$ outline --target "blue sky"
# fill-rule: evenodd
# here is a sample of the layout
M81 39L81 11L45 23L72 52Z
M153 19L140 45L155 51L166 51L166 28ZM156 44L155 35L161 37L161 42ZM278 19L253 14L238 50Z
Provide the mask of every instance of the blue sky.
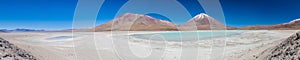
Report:
M53 30L68 29L72 29L72 23L73 17L77 2L77 0L0 0L0 29L14 29L19 28L42 29ZM278 24L290 21L294 19L300 18L300 0L220 0L226 20L226 24L230 26L239 27L251 25L269 25ZM121 6L127 2L127 0L106 0L103 5L99 11L99 14L97 20L97 25L100 25L114 18L115 15ZM194 16L200 13L205 13L200 4L195 0L178 0L189 12L193 16ZM154 15L149 14L152 16L161 19L167 19L154 14ZM162 1L168 3L168 0Z

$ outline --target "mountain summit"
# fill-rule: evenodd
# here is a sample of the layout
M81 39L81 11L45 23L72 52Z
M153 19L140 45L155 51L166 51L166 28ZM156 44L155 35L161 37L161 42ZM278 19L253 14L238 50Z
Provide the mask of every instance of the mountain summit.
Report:
M168 21L163 20L159 20L146 15L137 14L127 13L125 14L120 16L112 20L107 23L100 26L94 27L95 31L109 31L113 30L114 31L154 31L171 30L177 30L176 25Z
M214 18L209 16L209 15L202 13L200 14L199 14L194 17L184 24L179 26L181 28L179 29L188 30L220 30L225 28L225 25Z

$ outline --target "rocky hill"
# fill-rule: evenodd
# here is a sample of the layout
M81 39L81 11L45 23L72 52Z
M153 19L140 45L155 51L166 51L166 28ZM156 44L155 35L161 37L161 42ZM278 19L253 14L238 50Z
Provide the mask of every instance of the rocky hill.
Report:
M35 57L24 50L19 48L13 44L12 44L5 40L1 38L0 39L0 60L37 60Z

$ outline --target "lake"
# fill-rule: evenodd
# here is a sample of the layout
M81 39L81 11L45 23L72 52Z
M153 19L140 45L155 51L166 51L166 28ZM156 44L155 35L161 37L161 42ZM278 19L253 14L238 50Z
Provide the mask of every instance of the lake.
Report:
M134 34L130 35L130 36L141 39L151 40L155 40L164 41L164 40L169 41L189 41L202 40L207 38L220 37L225 37L231 35L238 34L244 32L246 32L246 30L228 30L224 31L184 31L168 32L153 33L139 34Z

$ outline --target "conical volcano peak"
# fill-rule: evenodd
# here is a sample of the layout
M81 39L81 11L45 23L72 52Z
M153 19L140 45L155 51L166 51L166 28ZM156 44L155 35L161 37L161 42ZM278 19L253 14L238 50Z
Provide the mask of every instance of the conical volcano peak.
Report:
M204 30L219 29L224 29L225 25L224 27L224 24L215 19L216 18L211 17L208 15L204 13L201 13L197 15L181 26L183 28L189 27L187 28L189 29L182 29L185 30Z

